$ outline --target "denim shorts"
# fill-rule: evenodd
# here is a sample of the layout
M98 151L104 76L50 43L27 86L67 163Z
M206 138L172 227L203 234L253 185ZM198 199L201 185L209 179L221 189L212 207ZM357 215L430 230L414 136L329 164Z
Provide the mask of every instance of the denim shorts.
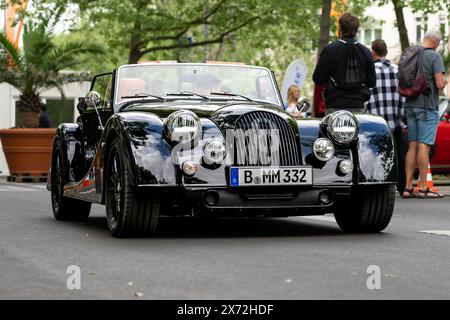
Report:
M439 122L439 114L437 110L426 109L420 108L407 108L406 112L408 127L408 135L409 141L414 141L431 146L434 145L436 137L437 129Z

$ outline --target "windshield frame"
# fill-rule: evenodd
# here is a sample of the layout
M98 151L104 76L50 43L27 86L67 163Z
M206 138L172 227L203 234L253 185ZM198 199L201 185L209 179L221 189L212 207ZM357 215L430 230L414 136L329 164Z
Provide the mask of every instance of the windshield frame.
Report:
M119 76L122 69L127 68L133 67L152 66L213 66L226 68L229 67L233 67L262 70L266 71L269 77L274 90L277 102L273 102L265 100L254 99L255 102L261 102L273 104L277 105L282 107L283 105L281 97L277 83L274 77L273 72L269 69L264 67L245 65L229 63L225 64L215 63L180 63L172 62L168 63L148 62L147 63L133 64L128 64L120 66L116 71L116 76L114 80L115 81L114 88L114 105L119 107L113 108L118 111L122 105L127 104L131 102L137 102L144 99L141 98L132 99L132 98L120 101L118 94ZM214 95L210 95L211 100L233 100L232 97L228 97L231 99L224 99L224 97L215 99ZM174 97L173 101L174 100L179 100L184 98L178 97ZM165 96L166 100L172 100L170 96ZM198 98L194 99L192 98L188 100L194 100L198 101ZM156 98L154 102L159 102ZM145 99L148 103L149 100L150 99ZM236 101L238 99L233 99Z

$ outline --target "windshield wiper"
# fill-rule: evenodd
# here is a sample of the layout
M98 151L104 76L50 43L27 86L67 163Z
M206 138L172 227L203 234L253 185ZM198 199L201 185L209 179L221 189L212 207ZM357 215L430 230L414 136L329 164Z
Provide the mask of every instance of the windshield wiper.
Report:
M138 98L142 98L151 97L157 99L162 102L165 102L166 100L165 98L158 96L146 93L138 93L138 94L127 96L122 96L121 99Z
M185 91L183 91L179 93L168 93L167 96L196 96L208 101L211 100L207 97L203 95L195 93L196 92Z
M239 97L244 99L248 101L254 102L254 100L246 96L239 94L235 93L223 92L211 92L211 95L228 96L235 97Z

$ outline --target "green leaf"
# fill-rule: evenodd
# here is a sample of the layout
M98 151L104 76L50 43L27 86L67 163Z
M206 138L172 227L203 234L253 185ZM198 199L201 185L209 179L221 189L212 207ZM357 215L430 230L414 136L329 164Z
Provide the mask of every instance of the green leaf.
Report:
M4 33L0 33L0 47L2 51L1 54L4 55L8 56L13 61L6 61L5 63L9 64L13 63L13 67L14 66L20 69L22 66L22 59L20 51L15 47L13 43L9 41Z

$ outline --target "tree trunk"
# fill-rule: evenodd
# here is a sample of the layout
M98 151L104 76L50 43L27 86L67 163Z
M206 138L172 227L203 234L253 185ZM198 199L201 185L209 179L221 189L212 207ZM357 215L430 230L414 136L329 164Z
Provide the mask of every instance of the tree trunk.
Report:
M134 22L133 29L129 31L131 32L130 47L128 63L130 64L134 64L138 63L140 59L143 55L141 50L142 42L141 34L143 33L142 26L141 22L137 20ZM141 11L144 5L144 3L142 2L138 2L137 7L137 11Z
M332 1L330 0L322 0L322 11L320 23L320 32L318 48L318 58L329 41L330 35L330 30ZM313 115L316 117L321 117L325 115L320 111L320 105L324 103L322 97L324 87L322 85L319 89L315 84L314 90L314 94Z
M408 34L404 18L403 9L404 7L401 1L402 0L392 0L392 4L393 3L397 21L397 28L398 28L402 52L410 46Z
M18 109L20 113L20 123L16 123L16 126L21 127L29 128L33 128L38 127L39 121L39 117L42 105L43 105L41 99L39 95L34 93L30 93L26 95L20 95L17 103Z
M204 61L207 62L207 61L211 59L209 59L209 46L207 45L205 45L203 51L204 49ZM206 24L203 26L204 30L204 36L205 40L208 40L209 34L209 28L207 24Z
M330 27L330 16L331 12L332 2L331 0L322 0L322 11L320 23L320 32L318 48L318 52L319 56L320 54L329 41Z
M133 35L130 42L130 47L128 63L130 64L134 64L138 63L138 62L142 56L142 54L140 48L140 44L141 40L139 35L137 34L135 35Z

